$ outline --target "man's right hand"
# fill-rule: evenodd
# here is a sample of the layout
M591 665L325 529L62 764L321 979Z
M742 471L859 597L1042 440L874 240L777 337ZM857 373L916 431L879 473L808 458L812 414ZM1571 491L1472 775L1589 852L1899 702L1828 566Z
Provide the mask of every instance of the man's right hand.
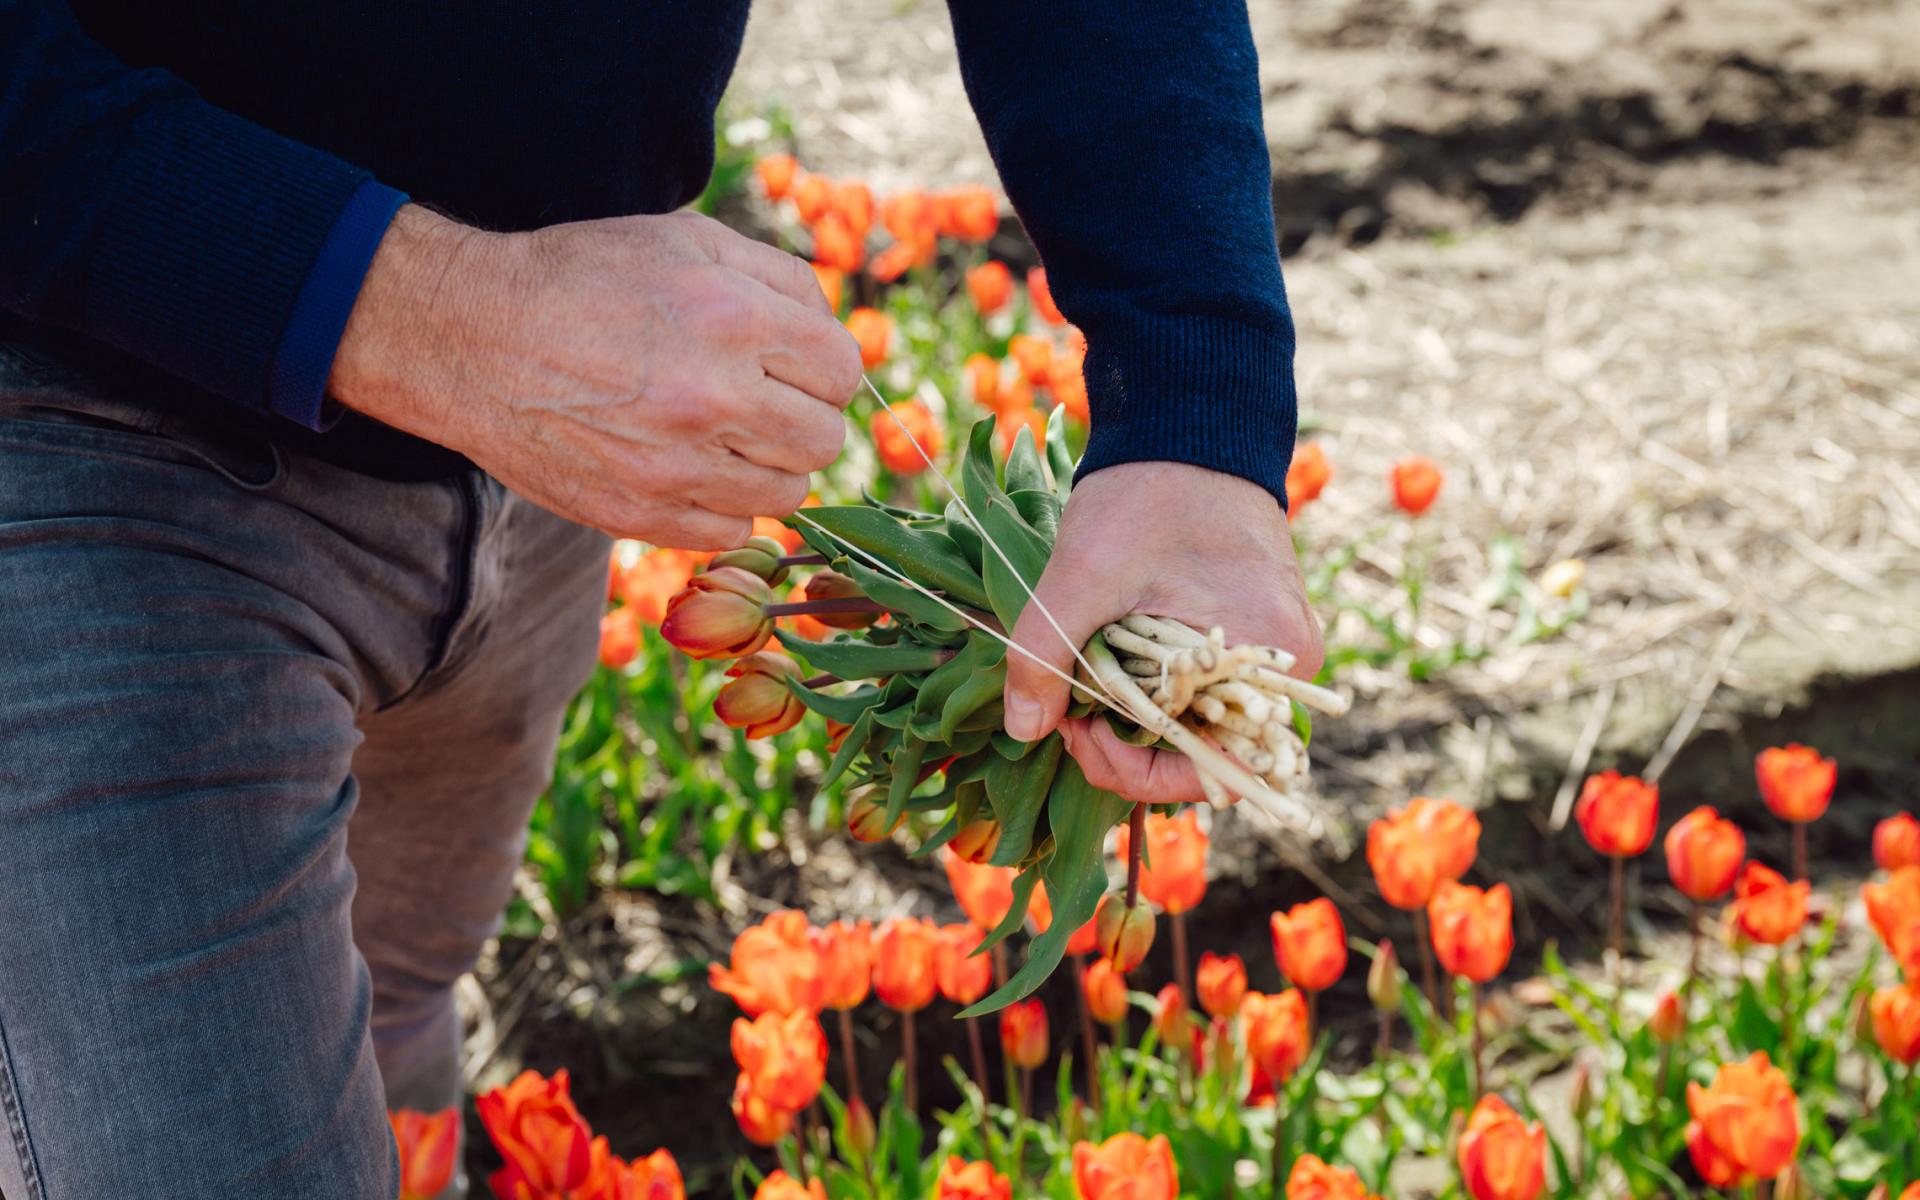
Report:
M459 451L516 492L566 518L617 535L688 549L726 549L745 542L755 515L785 515L805 501L809 475L837 458L846 432L842 412L859 384L858 346L836 319L806 262L693 214L616 218L503 235L475 231L411 205L401 208L368 273L333 362L329 392L343 403L397 428Z

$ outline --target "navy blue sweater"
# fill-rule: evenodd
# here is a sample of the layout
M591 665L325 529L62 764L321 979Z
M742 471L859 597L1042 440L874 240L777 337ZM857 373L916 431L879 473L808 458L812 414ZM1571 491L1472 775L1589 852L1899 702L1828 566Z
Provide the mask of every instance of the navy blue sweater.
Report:
M157 403L191 409L208 421L267 424L281 437L382 474L430 475L457 468L458 458L353 415L334 425L322 397L334 350L367 266L393 212L406 197L497 231L676 208L698 195L712 167L712 117L740 48L748 0L571 0L563 4L394 0L275 4L230 0L0 0L0 337L116 372ZM965 83L1008 194L1047 266L1057 304L1088 336L1087 379L1094 423L1086 467L1164 458L1229 471L1280 494L1293 440L1292 330L1277 256L1255 58L1244 5L1226 0L950 0Z

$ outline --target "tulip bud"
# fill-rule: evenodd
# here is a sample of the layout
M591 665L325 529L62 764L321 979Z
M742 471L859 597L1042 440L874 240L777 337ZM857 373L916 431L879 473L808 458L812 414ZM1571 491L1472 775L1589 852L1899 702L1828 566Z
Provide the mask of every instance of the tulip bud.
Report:
M709 561L707 570L728 567L745 570L759 577L773 587L785 583L790 569L779 561L785 554L785 547L775 539L764 535L754 535L742 547L717 554Z
M1001 1012L1000 1029L1003 1051L1010 1062L1021 1068L1031 1070L1044 1064L1048 1051L1048 1022L1045 1007L1038 1000L1023 1000L1010 1005Z
M602 664L610 669L618 670L630 663L637 653L640 637L636 610L631 606L624 606L604 615L601 620L599 657Z
M1130 908L1120 893L1112 893L1102 898L1095 917L1096 944L1101 953L1113 964L1115 970L1124 975L1143 961L1153 942L1155 930L1154 915L1144 898L1137 898Z
M1580 559L1567 559L1552 564L1540 576L1539 584L1542 591L1551 596L1563 599L1571 597L1580 587L1584 581L1587 565Z
M1087 967L1082 983L1089 1014L1096 1020L1104 1024L1112 1025L1124 1019L1128 1012L1129 998L1125 982L1106 958L1096 960Z
M851 728L850 724L840 722L826 717L825 722L825 729L828 736L827 744L829 751L838 751Z
M1878 1184L1868 1193L1866 1200L1892 1200L1892 1193L1889 1185L1883 1182Z
M1396 952L1391 941L1382 940L1379 944L1368 973L1367 982L1367 991L1369 998L1376 1009L1383 1012L1397 1011L1401 1002L1401 978Z
M730 681L721 688L714 701L715 714L730 727L742 729L749 740L769 737L793 728L805 716L806 708L785 684L784 679L798 676L798 666L791 658L772 652L760 652L742 658L726 671Z
M856 1096L847 1103L842 1140L853 1154L862 1158L872 1153L877 1143L877 1129L875 1119L870 1109L862 1099Z
M1774 1200L1810 1200L1811 1194L1797 1162L1789 1162L1775 1178L1772 1193Z
M836 572L824 569L814 573L806 582L802 590L802 597L808 601L839 599L866 599L865 594L853 580ZM872 624L876 618L876 613L854 612L850 613L824 613L812 614L820 623L836 629L857 630Z
M982 814L961 827L948 844L956 854L965 861L978 865L988 863L997 848L1002 834L1002 825L990 814Z
M774 622L763 610L772 600L772 592L763 579L740 568L722 567L691 577L686 588L671 598L660 630L668 642L693 658L735 658L758 651L771 636Z
M1584 1063L1577 1065L1570 1085L1568 1102L1570 1110L1577 1121L1583 1121L1591 1110L1593 1098L1593 1088L1590 1072Z
M1685 1032L1687 1025L1687 1016L1675 992L1668 991L1661 994L1647 1024L1649 1031L1657 1041L1666 1044L1677 1042Z
M878 794L875 790L869 790L853 798L848 804L847 819L849 832L858 842L875 843L888 839L904 820L905 813L890 825L887 821L885 804L874 797Z

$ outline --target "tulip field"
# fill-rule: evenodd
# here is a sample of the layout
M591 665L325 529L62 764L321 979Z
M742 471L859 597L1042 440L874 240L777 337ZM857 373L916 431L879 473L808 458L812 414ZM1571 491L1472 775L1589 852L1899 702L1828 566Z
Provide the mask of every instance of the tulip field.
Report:
M1092 687L1117 697L1115 725L1195 754L1214 804L1148 812L1090 787L1054 736L1028 745L1001 730L1002 640L1047 554L1088 423L1082 339L1051 304L1043 267L1011 261L996 199L983 188L876 195L772 153L721 175L748 181L772 239L812 260L824 291L859 343L873 388L854 400L848 450L793 519L762 521L748 546L713 556L622 542L612 558L599 671L570 714L554 781L534 817L525 896L508 916L509 938L566 920L610 889L716 905L725 868L799 828L937 879L935 900L875 921L785 909L728 928L732 949L690 984L731 1009L732 1111L682 1111L681 1122L730 1126L725 1162L676 1160L674 1127L641 1144L612 1144L564 1068L522 1071L461 1112L393 1114L409 1200L440 1196L463 1160L476 1193L512 1200L1014 1200L1702 1197L1920 1197L1920 820L1887 812L1874 833L1869 881L1811 879L1805 837L1840 789L1840 764L1799 743L1762 750L1750 786L1790 837L1784 862L1749 853L1748 831L1710 807L1665 811L1657 784L1620 770L1587 771L1557 850L1606 867L1605 943L1571 963L1552 945L1516 946L1514 894L1482 856L1480 816L1447 797L1411 796L1365 829L1365 864L1400 933L1365 937L1332 895L1266 914L1251 956L1244 927L1208 917L1215 823L1232 802L1304 822L1313 726L1346 712L1343 674L1360 666L1427 687L1461 664L1564 633L1587 612L1583 564L1501 556L1482 593L1512 617L1499 643L1437 637L1422 623L1424 515L1447 501L1445 460L1410 456L1380 479L1351 479L1308 433L1286 481L1312 602L1349 618L1314 680L1293 678L1291 655L1151 618L1115 623L1088 645ZM1406 547L1394 604L1361 603L1345 585L1356 541L1383 530ZM1334 486L1377 494L1380 528L1345 542L1312 529L1314 500ZM1681 898L1685 956L1651 957L1630 910L1656 887ZM1864 963L1836 969L1836 946L1852 913L1871 929ZM1570 1088L1542 1092L1543 1057L1574 1064ZM1554 1015L1554 1044L1524 1018L1528 1007Z

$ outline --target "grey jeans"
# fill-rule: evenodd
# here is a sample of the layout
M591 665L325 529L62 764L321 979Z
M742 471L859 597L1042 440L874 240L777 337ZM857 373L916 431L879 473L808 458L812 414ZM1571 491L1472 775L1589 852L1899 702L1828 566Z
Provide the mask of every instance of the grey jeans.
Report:
M9 1200L322 1198L393 1200L398 1174L384 1107L442 1108L458 1098L459 1033L451 989L497 926L520 861L530 809L547 780L564 706L592 669L606 572L607 541L519 499L479 472L440 483L390 483L286 451L263 438L192 431L67 375L0 358L0 1192Z

